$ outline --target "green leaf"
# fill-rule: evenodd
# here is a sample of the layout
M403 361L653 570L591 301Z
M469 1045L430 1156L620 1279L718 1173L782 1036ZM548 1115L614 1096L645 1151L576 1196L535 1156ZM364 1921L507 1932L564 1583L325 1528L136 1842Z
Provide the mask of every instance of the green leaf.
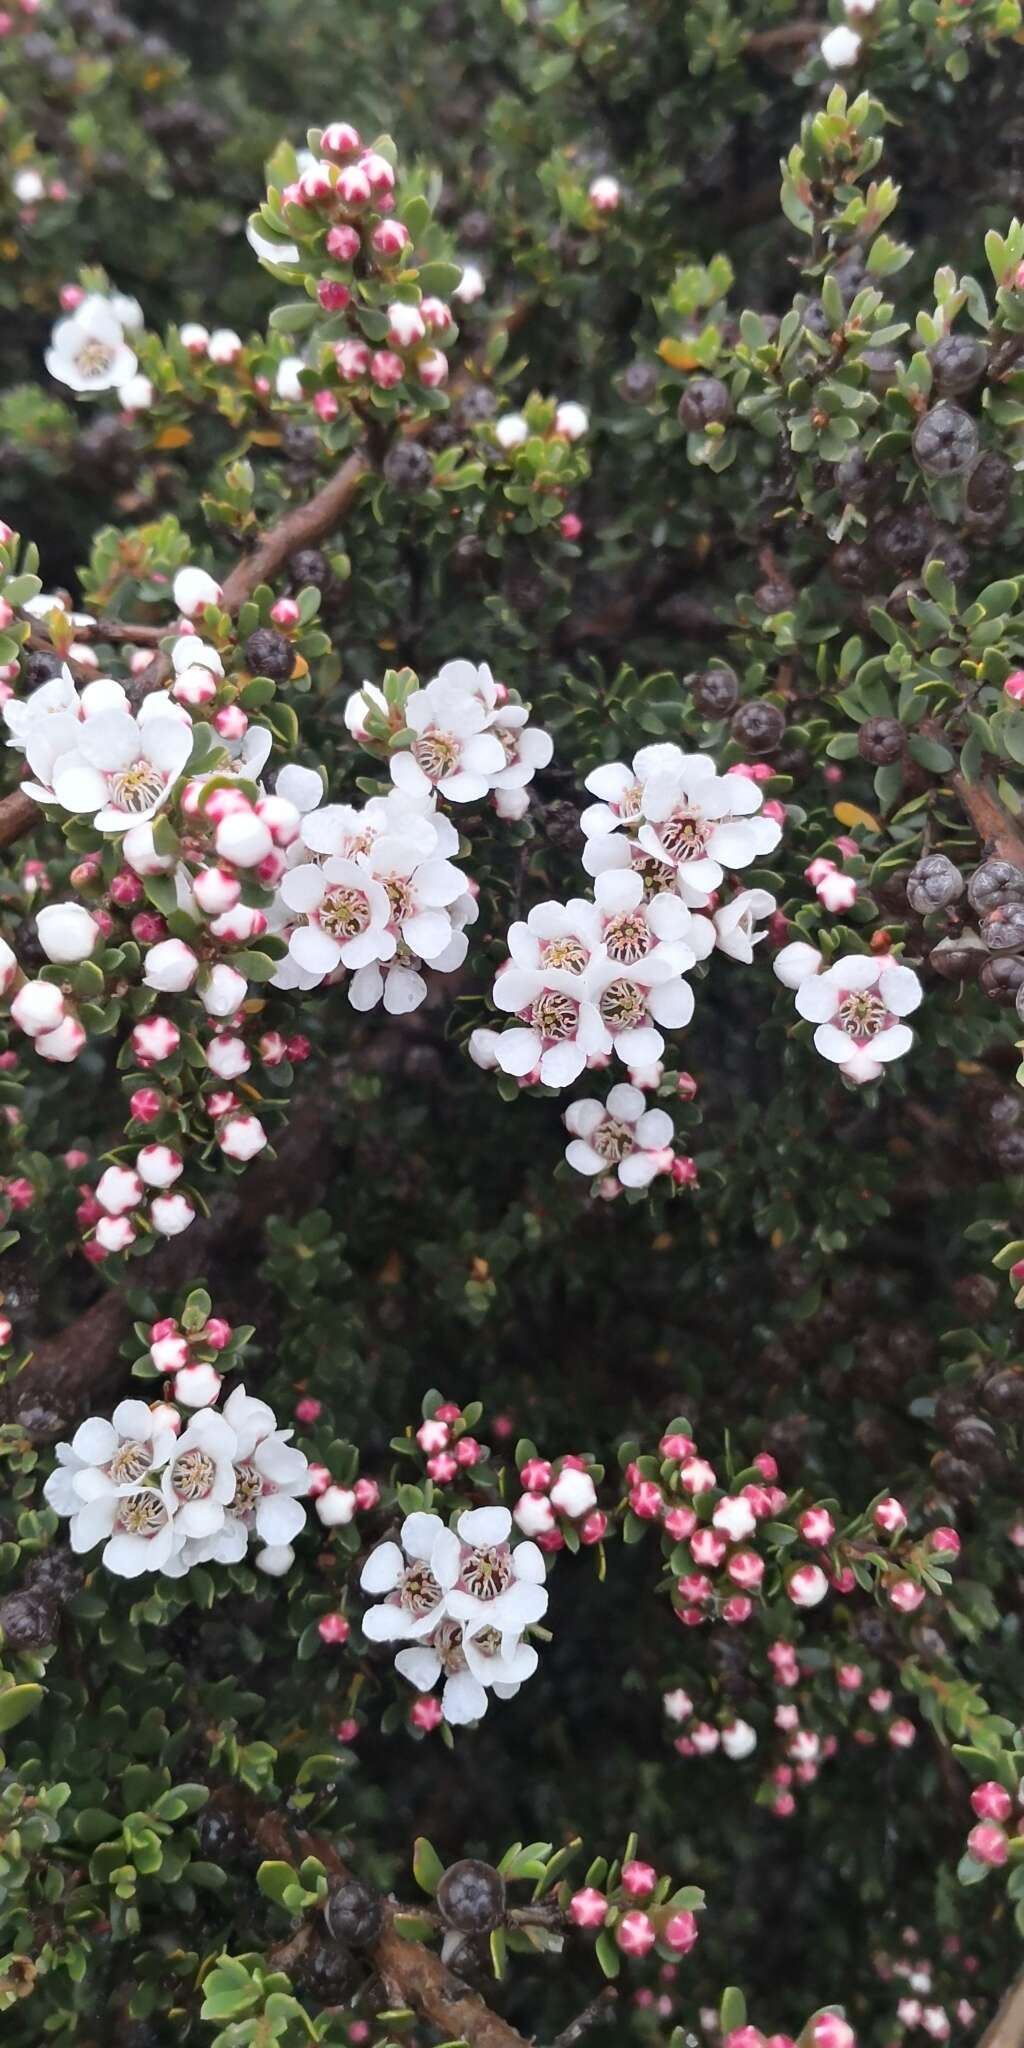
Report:
M11 1687L0 1695L0 1734L12 1728L37 1708L45 1696L45 1687L36 1683L25 1683Z
M434 1896L444 1872L444 1867L432 1845L426 1837L417 1837L414 1845L413 1860L413 1875L420 1888L430 1896Z

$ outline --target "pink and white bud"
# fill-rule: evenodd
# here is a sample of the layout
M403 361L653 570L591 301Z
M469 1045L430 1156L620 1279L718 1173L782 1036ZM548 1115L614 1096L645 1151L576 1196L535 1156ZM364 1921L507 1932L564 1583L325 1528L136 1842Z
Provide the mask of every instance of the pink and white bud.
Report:
M103 1215L96 1224L95 1241L105 1253L118 1253L127 1250L136 1239L137 1233L127 1215Z
M326 156L344 160L357 154L363 146L357 130L352 124L344 121L337 121L329 124L322 133L320 147Z
M70 1064L78 1057L86 1043L87 1036L84 1028L77 1018L68 1014L55 1029L38 1034L34 1040L34 1049L38 1056L55 1063Z
M828 1581L822 1569L816 1565L804 1565L796 1569L787 1580L786 1587L787 1596L794 1605L801 1608L811 1608L817 1605L826 1597L828 1590Z
M695 1563L703 1568L716 1569L726 1554L727 1546L726 1539L711 1527L703 1527L695 1531L690 1544L691 1554Z
M561 402L556 409L554 424L554 432L573 442L581 438L587 433L589 426L589 415L586 409L575 401Z
M736 1719L721 1730L721 1742L722 1750L731 1761L743 1760L757 1748L757 1732L751 1725L740 1719Z
M756 1527L756 1519L749 1502L743 1496L725 1498L717 1504L712 1517L713 1527L723 1533L730 1542L739 1542L753 1534Z
M727 1575L732 1582L747 1593L758 1589L764 1577L765 1561L759 1554L751 1550L742 1550L737 1552L730 1558L726 1567Z
M101 936L100 928L95 919L83 905L72 903L47 905L36 914L35 921L39 941L49 961L56 964L74 964L91 957Z
M220 1080L234 1080L248 1071L251 1065L251 1055L243 1039L234 1034L218 1034L211 1041L206 1050L207 1065Z
M811 2037L814 2048L856 2048L856 2038L853 2030L846 2021L836 2014L826 2013L816 2017L812 2024Z
M133 875L121 875L114 880L130 884L133 876L145 877L169 871L175 866L176 857L174 853L158 853L154 845L152 824L147 821L128 829L121 840L121 853ZM120 904L138 899L139 892L129 898L116 892L112 884L110 892L113 899Z
M347 1526L353 1519L356 1512L356 1498L353 1490L336 1484L330 1484L316 1499L316 1512L322 1524L326 1527Z
M835 1525L831 1515L824 1507L815 1507L804 1511L798 1518L797 1526L805 1541L812 1545L821 1547L831 1542L835 1534Z
M588 189L588 195L592 203L599 212L613 212L619 207L621 200L621 190L618 180L609 175L602 175L593 180Z
M638 1860L634 1859L623 1866L621 1874L622 1887L631 1898L648 1898L654 1890L657 1880L657 1874L653 1866Z
M393 346L400 348L409 348L423 341L426 335L426 326L419 307L405 302L393 302L387 309L388 337Z
M446 330L451 323L452 317L449 306L436 296L427 296L420 302L420 310L427 328L434 333Z
M196 567L185 567L176 573L172 587L174 602L183 617L192 618L207 606L219 605L222 593L220 584L206 571Z
M301 815L295 804L281 795L273 794L259 798L256 807L257 815L270 832L275 847L287 847L293 844L298 837L301 825Z
M339 200L345 207L359 207L367 204L372 196L372 188L370 178L361 164L347 164L340 172L335 190Z
M552 1477L552 1464L547 1460L535 1457L524 1462L519 1474L520 1483L528 1493L544 1493L550 1488Z
M639 1519L654 1520L660 1517L664 1504L663 1496L660 1489L654 1482L642 1480L631 1488L628 1497L631 1510Z
M448 360L443 351L436 349L427 349L419 352L416 359L416 368L419 381L427 388L437 388L446 382L449 372Z
M777 978L789 989L797 989L804 980L817 973L822 964L822 954L814 947L805 941L794 941L780 949L773 962L773 970Z
M335 359L340 376L346 381L357 382L368 375L370 368L370 350L364 342L349 340L339 344L335 350Z
M238 903L241 892L241 884L237 877L225 869L207 868L201 870L193 877L192 884L193 893L199 906L207 916L218 916L232 910Z
M1009 1850L1008 1838L1003 1828L994 1822L981 1822L971 1829L967 1838L967 1850L976 1861L992 1867L1000 1867L1007 1862Z
M665 1514L664 1525L666 1533L676 1542L685 1541L691 1536L696 1526L696 1514L692 1508L684 1507L673 1507Z
M199 968L198 956L192 948L179 939L171 937L150 949L145 958L143 979L144 985L164 993L179 993L189 988L194 980Z
M979 1818L1004 1822L1009 1818L1013 1810L1013 1800L1009 1792L996 1781L989 1780L975 1787L971 1793L971 1805L974 1812Z
M217 1143L227 1157L244 1162L254 1158L268 1143L266 1132L256 1115L246 1114L229 1116L217 1131Z
M24 983L11 1002L11 1016L16 1025L31 1038L55 1030L63 1021L65 1010L64 996L57 984L38 980L32 980Z
M136 1169L147 1186L162 1190L172 1186L184 1169L184 1159L167 1144L152 1144L141 1149L136 1157Z
M176 672L170 693L177 702L191 708L200 707L214 701L219 687L218 678L207 668L198 664L192 664Z
M915 1744L917 1732L912 1722L904 1717L897 1717L890 1724L888 1731L888 1740L892 1746L903 1749L907 1749Z
M218 365L227 366L235 363L242 353L243 345L241 337L234 330L219 328L211 334L208 346L208 354L210 361Z
M527 1493L522 1496L512 1511L514 1521L525 1536L534 1537L549 1533L555 1529L555 1515L549 1499L543 1495Z
M135 1027L131 1035L132 1048L139 1063L144 1066L157 1063L171 1056L177 1049L180 1043L180 1031L173 1021L160 1015L144 1019Z
M890 1496L879 1502L874 1509L873 1518L879 1529L890 1534L898 1534L906 1529L908 1522L906 1511L898 1500Z
M848 1662L840 1665L837 1671L837 1684L841 1690L851 1692L857 1691L863 1683L863 1672L860 1666Z
M360 167L366 176L375 194L388 193L394 189L396 178L394 167L382 154L367 150L360 159Z
M588 1472L564 1468L550 1490L551 1502L558 1512L571 1519L579 1519L596 1506L598 1493Z
M499 419L492 430L499 445L506 453L524 444L529 437L529 427L525 418L517 414L508 414Z
M210 1363L199 1363L187 1366L176 1374L174 1382L174 1396L176 1401L186 1408L193 1410L211 1406L217 1401L222 1383L222 1377Z
M624 1915L615 1928L615 1937L617 1945L625 1954L638 1957L644 1957L655 1944L657 1937L655 1928L648 1915L641 1911L631 1911Z
M206 354L209 343L209 332L205 326L196 322L187 322L179 330L181 343L188 353L197 358Z
M937 1554L954 1558L959 1555L961 1548L961 1539L958 1532L950 1526L941 1526L930 1531L927 1539L931 1549Z
M908 1578L897 1580L887 1588L887 1597L890 1604L900 1612L907 1614L915 1612L922 1604L926 1596L926 1589Z
M679 1476L681 1484L688 1493L695 1495L711 1490L717 1485L717 1479L714 1469L707 1460L697 1457L690 1457L680 1467Z
M143 1186L139 1174L134 1170L111 1165L102 1174L95 1190L97 1200L107 1214L117 1216L137 1207L143 1198Z
M674 1912L661 1930L661 1940L675 1955L687 1955L697 1943L699 1931L696 1917L691 1911L683 1910Z
M244 1001L248 990L246 979L234 968L225 962L218 962L209 972L199 989L199 997L206 1014L216 1018L228 1018L234 1015Z
M175 1373L188 1365L190 1356L188 1343L184 1336L172 1332L156 1335L157 1331L164 1331L165 1324L153 1325L149 1350L152 1364L160 1373Z
M274 849L270 830L253 809L242 812L235 812L221 819L215 831L215 847L218 857L246 869L258 866Z
M196 1213L194 1205L186 1195L179 1192L155 1196L150 1207L150 1219L154 1228L160 1235L172 1237L183 1233L194 1221Z
M380 256L386 258L396 257L411 245L411 237L409 231L402 222L393 219L381 221L374 230L371 239L373 249Z

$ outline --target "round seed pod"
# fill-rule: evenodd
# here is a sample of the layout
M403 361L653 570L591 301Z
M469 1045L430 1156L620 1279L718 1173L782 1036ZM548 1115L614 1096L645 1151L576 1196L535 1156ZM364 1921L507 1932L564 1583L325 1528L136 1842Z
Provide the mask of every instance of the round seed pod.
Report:
M964 878L952 861L942 854L930 854L919 860L906 880L906 896L911 908L921 916L942 909L959 900L964 890Z
M928 359L931 366L936 390L944 397L954 396L974 389L984 375L988 359L988 351L984 340L966 334L945 336L928 351Z
M252 673L266 676L275 681L284 682L290 677L294 664L294 652L291 644L282 634L271 628L262 627L255 630L247 639L245 648L246 660Z
M690 689L695 707L708 717L718 718L727 716L735 708L739 694L739 683L734 671L726 666L693 672L685 678L685 684Z
M655 397L658 387L658 373L654 365L641 359L634 362L623 371L618 381L618 393L627 403L646 404Z
M901 759L906 745L906 731L899 720L889 717L878 716L869 719L860 726L858 734L858 751L862 759L873 765L888 765Z
M968 899L972 909L982 915L1011 903L1024 902L1024 870L1002 859L992 858L982 862L969 879L967 887Z
M693 379L684 391L678 403L678 417L681 425L689 432L703 432L709 425L725 425L732 416L732 398L727 385L719 378L707 376Z
M325 1920L330 1935L344 1945L355 1948L372 1945L380 1932L384 1917L383 1903L379 1894L371 1887L358 1878L348 1878L332 1888L325 1910Z
M385 479L394 488L404 492L418 492L428 485L433 475L433 465L429 452L418 442L406 439L398 441L387 453L382 466Z
M495 1868L477 1859L462 1859L448 1867L441 1879L435 1895L438 1909L446 1925L464 1934L486 1934L501 1924L505 1917L506 1891L504 1880Z
M780 707L768 701L755 699L739 706L732 717L730 729L733 737L749 752L759 754L774 752L781 743L786 727L785 715Z
M958 474L971 467L978 453L979 437L976 421L960 407L943 399L923 416L915 429L912 440L913 452L920 468L927 474L935 476Z
M1001 1004L1008 1005L1015 1003L1019 992L1024 983L1024 958L1015 954L992 955L982 963L979 974L980 986L988 996Z
M1013 902L999 907L984 916L979 927L984 944L994 953L1015 953L1024 949L1024 902Z

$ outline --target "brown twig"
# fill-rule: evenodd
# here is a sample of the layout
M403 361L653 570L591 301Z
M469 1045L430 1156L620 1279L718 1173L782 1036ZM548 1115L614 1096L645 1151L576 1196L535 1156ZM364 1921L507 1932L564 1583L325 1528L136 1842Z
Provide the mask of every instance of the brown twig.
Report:
M403 1910L386 1900L384 1929L369 1954L390 2001L407 2005L440 2030L446 2038L463 2040L471 2048L529 2048L526 2038L494 2012L480 1996L461 1983L430 1948L417 1941L403 1938L394 1928L395 1915ZM261 1810L247 1800L235 1808L252 1838L271 1860L295 1861L312 1855L335 1877L348 1876L347 1866L329 1841L290 1829L275 1811Z
M300 549L311 546L334 528L346 514L371 467L364 449L357 449L313 498L296 507L267 532L253 550L239 561L224 583L222 597L223 608L234 614L259 585L270 581L289 556Z
M43 809L19 788L0 800L0 847L8 845L30 832L45 819Z
M804 45L820 35L825 24L816 19L803 18L755 33L748 37L744 46L744 52L748 55L770 54L778 50Z
M1021 2048L1024 2043L1024 1974L1016 1980L1007 1993L994 2018L979 2042L978 2048Z
M1017 822L988 783L970 783L959 771L951 777L952 787L968 815L987 854L997 857L1018 868L1024 869L1024 834Z
M612 2008L617 1998L617 1992L613 1986L607 1984L594 2000L556 2036L553 2048L572 2048L593 2026L601 2024L612 2017Z

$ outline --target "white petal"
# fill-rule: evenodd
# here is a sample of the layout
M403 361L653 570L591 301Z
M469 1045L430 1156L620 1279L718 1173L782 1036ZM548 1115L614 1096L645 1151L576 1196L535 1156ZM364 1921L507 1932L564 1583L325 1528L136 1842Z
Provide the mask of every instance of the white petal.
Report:
M459 1538L464 1542L476 1546L493 1546L507 1541L511 1532L512 1522L510 1512L502 1507L487 1507L464 1512L460 1517L457 1526Z

